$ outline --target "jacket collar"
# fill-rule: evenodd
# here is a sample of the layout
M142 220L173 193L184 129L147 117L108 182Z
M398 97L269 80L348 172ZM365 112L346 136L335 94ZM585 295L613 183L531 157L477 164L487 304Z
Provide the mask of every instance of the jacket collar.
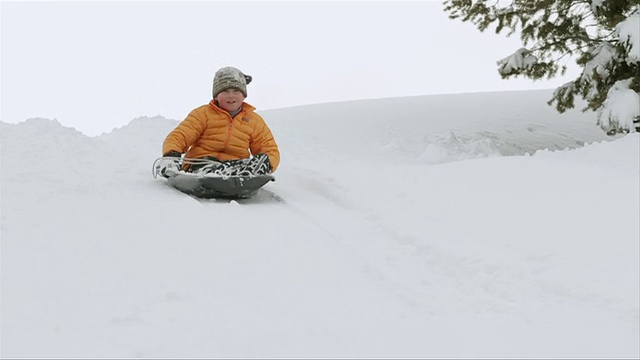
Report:
M254 112L256 108L250 104L246 102L243 102L241 106L242 108L241 112L242 111L249 112ZM216 100L212 99L209 104L209 106L210 106L216 110L227 112L227 111L218 106Z

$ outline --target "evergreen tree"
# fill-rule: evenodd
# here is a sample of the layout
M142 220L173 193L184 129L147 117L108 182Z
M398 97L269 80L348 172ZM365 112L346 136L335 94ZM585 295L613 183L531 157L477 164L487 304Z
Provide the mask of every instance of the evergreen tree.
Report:
M573 107L576 95L583 98L587 104L583 111L590 109L596 111L597 122L609 135L636 131L640 131L640 0L513 0L509 1L491 0L445 0L444 4L450 18L473 22L481 32L493 25L496 33L506 32L508 37L518 31L524 47L498 62L498 70L502 78L522 76L533 79L550 78L566 72L566 65L561 65L568 57L575 56L577 64L584 69L578 78L556 89L549 103L561 113Z

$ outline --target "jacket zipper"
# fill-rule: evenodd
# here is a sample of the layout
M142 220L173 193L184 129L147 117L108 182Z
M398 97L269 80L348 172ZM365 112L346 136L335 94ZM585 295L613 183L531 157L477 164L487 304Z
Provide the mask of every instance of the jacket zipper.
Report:
M233 117L232 119L230 115L228 115L230 119L228 126L228 132L227 137L224 144L224 151L227 152L228 150L227 148L230 141L231 133L232 133Z

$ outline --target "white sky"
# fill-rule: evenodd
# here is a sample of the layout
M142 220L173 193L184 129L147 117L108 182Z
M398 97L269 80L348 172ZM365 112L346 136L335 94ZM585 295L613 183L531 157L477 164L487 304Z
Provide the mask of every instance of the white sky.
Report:
M311 2L169 3L164 2L112 3L81 2L69 3L1 3L1 122L16 123L35 116L56 119L89 135L97 135L125 125L135 117L160 115L180 121L194 108L210 101L213 73L222 66L235 66L253 77L247 101L261 110L324 102L434 94L554 88L577 77L578 69L570 59L571 70L566 77L534 82L527 79L502 80L496 71L496 62L521 47L519 38L479 31L471 24L448 19L441 1L395 3L365 2Z

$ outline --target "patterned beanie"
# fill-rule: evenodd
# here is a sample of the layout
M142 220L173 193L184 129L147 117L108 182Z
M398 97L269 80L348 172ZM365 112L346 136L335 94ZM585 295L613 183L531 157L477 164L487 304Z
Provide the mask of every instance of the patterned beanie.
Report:
M214 98L221 92L233 88L241 91L247 98L247 92L246 85L250 83L253 77L244 74L236 68L232 67L224 67L216 71L213 82L213 89L212 93Z

